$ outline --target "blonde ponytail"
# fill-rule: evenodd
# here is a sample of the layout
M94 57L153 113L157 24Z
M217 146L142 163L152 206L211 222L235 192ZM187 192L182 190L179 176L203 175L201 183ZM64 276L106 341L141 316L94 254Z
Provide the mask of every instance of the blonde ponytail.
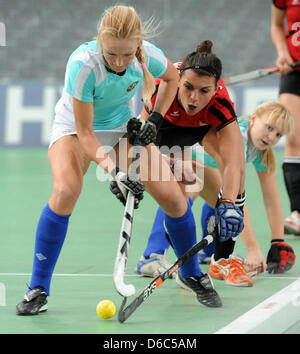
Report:
M276 160L274 150L273 148L267 148L267 149L261 152L262 162L262 164L266 167L266 171L271 173L275 173L276 169Z
M143 101L151 111L152 107L151 98L155 90L155 83L154 79L152 75L149 71L145 63L145 59L142 48L138 47L136 54L136 56L141 65L142 66L144 79L143 84Z

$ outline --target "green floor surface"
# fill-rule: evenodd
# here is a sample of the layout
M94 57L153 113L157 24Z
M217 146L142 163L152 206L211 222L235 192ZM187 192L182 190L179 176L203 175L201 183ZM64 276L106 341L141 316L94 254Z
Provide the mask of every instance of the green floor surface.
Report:
M83 190L78 203L71 217L69 231L53 277L48 312L32 317L20 317L15 315L15 306L22 298L30 279L36 225L41 211L50 196L52 184L46 149L30 149L26 150L8 149L0 151L0 208L1 212L0 283L0 334L162 334L209 334L217 331L256 305L298 278L300 273L300 263L296 260L296 265L288 272L279 276L264 274L258 277L253 288L236 288L228 286L221 281L214 281L215 287L223 300L223 307L216 309L207 308L198 304L193 295L179 288L174 280L168 280L123 324L118 322L116 316L109 320L104 320L98 317L95 310L98 302L103 299L112 299L118 307L122 299L114 289L111 275L116 254L123 211L123 207L110 193L107 182L103 183L97 182L95 166L91 166L86 176ZM134 227L128 261L126 282L134 284L138 292L151 280L134 275L134 268L145 247L157 206L147 195L134 215ZM270 233L257 176L252 165L247 165L247 202L256 236L265 255L269 249ZM276 175L281 195L285 216L289 215L289 207L280 167ZM203 201L198 198L193 207L199 235L200 235L200 212ZM290 235L285 238L294 248L297 255L300 255L300 238ZM237 253L246 256L245 248L239 239L236 248ZM280 150L276 152L279 167L283 154ZM175 260L171 249L168 254L169 260ZM207 272L207 265L202 268Z

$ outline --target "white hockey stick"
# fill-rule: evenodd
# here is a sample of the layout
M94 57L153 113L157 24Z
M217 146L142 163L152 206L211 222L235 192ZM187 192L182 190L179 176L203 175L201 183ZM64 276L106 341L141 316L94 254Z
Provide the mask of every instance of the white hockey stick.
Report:
M124 280L126 269L128 257L129 248L131 236L134 211L135 198L132 192L129 191L127 195L126 203L121 227L120 236L114 268L113 275L113 280L116 291L123 297L128 297L134 295L136 291L134 285L130 284L125 284ZM132 179L137 179L138 168L139 164L140 154L140 146L134 146L134 156L132 160L131 169L129 175Z
M223 79L224 84L228 84L226 85L241 83L257 79L276 73L280 72L279 71L278 67L274 66L275 67L271 67L263 68L259 69L245 73L237 75L236 75L226 78ZM295 62L291 65L292 69L300 66L300 62Z
M135 294L135 287L131 284L125 284L124 279L128 257L128 253L129 249L132 227L134 208L134 195L130 192L128 192L122 223L119 242L117 252L114 268L113 276L113 280L115 288L120 295L126 297L131 296Z

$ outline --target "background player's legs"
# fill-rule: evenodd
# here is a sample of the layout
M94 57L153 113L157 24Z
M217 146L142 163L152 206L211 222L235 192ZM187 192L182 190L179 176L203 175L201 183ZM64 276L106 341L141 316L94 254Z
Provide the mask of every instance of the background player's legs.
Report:
M210 217L215 214L215 209L210 206L206 203L204 203L202 208L201 215L201 220L202 238L203 238L208 235L207 228L207 224ZM212 243L205 247L201 253L200 251L199 258L199 262L202 263L209 263L210 259L210 258L215 252L215 245L213 241Z
M293 134L287 137L286 140L284 160L282 165L285 184L290 203L291 216L285 220L285 231L288 233L300 234L300 138L299 140L300 132L300 96L288 93L284 93L280 95L280 102L287 107L293 116L295 128Z
M150 234L148 238L147 245L142 257L138 261L136 269L136 273L141 275L155 278L169 268L171 265L166 257L166 253L170 245L170 244L166 236L166 231L164 225L165 214L160 206L157 210L155 218ZM175 273L172 273L172 278L175 277Z
M147 190L157 202L165 213L165 222L176 256L179 257L182 255L197 242L195 221L188 202L186 200L168 165L161 155L157 148L152 143L141 153L141 178ZM184 265L181 270L183 277L198 276L202 275L196 255ZM159 181L152 181L151 176L156 175L156 169L160 176Z
M161 207L160 206L157 210L154 222L149 236L146 248L144 252L144 256L147 260L148 259L152 253L160 254L164 254L167 249L168 249L170 245L165 235L165 231L164 224L165 214Z

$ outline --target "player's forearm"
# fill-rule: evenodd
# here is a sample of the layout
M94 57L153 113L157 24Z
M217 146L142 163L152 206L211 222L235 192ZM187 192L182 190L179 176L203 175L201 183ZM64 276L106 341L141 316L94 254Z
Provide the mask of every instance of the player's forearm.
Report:
M269 201L265 206L268 219L272 235L272 239L280 238L284 238L284 218L280 202L281 201L277 199L279 198L273 198L272 197L273 201Z
M266 172L262 172L258 174L260 180L263 196L265 208L267 215L272 234L272 238L283 238L284 234L284 217L281 205L281 201L275 177L274 175Z
M90 103L80 101L73 97L73 104L74 114L76 126L77 135L80 143L83 149L90 158L93 161L110 173L115 167L115 165L109 157L94 133L93 124L94 111L92 102L88 102Z
M245 191L245 162L244 149L242 137L240 130L236 122L234 122L223 128L217 133L219 146L220 146L220 154L222 165L222 180L223 198L228 199L235 201L238 195Z
M106 151L93 132L89 133L85 132L87 133L78 133L78 137L81 145L84 150L91 159L93 161L98 165L103 168L106 172L111 173L114 168L115 168L115 164L109 157L106 152Z
M154 106L153 111L160 113L163 117L165 115L172 103L176 95L178 82L176 78L175 79L171 79L167 81L161 81L158 91L156 101Z
M224 166L223 177L222 193L222 197L225 199L229 199L233 201L235 201L238 195L239 194L243 193L245 189L244 183L241 183L241 180L243 180L243 168L242 170L240 164L229 164Z
M244 229L241 234L241 237L248 251L256 251L260 249L259 245L255 237L255 235L252 226L250 217L249 212L246 205L244 205Z
M277 51L278 56L283 56L287 54L289 54L289 52L286 41L284 27L280 25L275 25L275 24L271 26L271 37L275 47Z
M233 148L231 155L227 153L223 158L224 165L223 176L223 198L228 199L235 201L238 195L245 192L245 163L244 154Z

